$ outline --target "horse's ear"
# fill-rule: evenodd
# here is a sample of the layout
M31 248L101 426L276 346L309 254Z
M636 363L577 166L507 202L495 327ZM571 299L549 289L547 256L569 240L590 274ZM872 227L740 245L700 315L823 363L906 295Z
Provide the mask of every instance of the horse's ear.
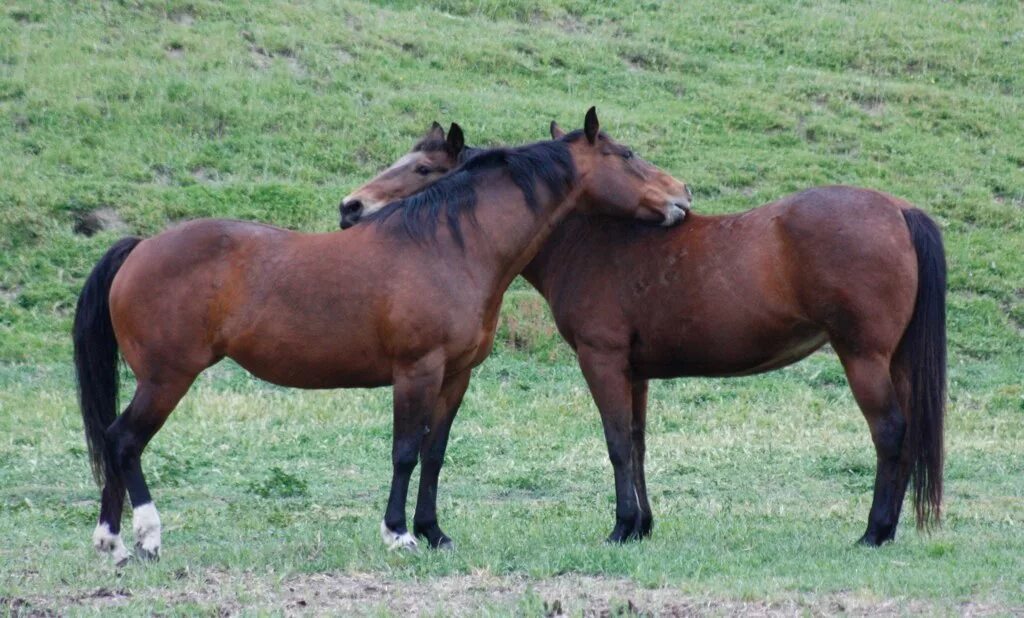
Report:
M458 156L464 148L464 135L462 129L458 124L453 122L450 126L447 138L447 147L449 152L454 156Z
M557 123L556 121L552 121L550 125L550 134L552 139L558 139L562 138L566 134Z
M599 130L599 122L596 112L596 108L592 106L586 113L584 125L584 132L588 141L591 145L595 145Z
M432 124L430 129L427 134L427 138L439 140L444 142L445 138L444 128L437 122L435 120Z

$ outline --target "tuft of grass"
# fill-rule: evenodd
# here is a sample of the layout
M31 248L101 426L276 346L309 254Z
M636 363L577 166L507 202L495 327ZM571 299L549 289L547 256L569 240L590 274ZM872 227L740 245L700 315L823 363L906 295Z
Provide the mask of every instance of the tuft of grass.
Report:
M305 496L308 492L308 486L307 482L296 476L283 471L279 466L272 466L266 479L250 481L247 486L249 492L262 498L288 498Z

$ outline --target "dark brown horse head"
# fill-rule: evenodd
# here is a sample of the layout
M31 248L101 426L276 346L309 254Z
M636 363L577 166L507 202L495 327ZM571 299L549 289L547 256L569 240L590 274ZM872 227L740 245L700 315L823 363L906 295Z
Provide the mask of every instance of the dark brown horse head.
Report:
M343 198L339 206L340 224L342 230L352 226L363 217L373 213L389 203L410 196L445 175L459 163L465 147L463 133L459 125L453 123L446 135L440 124L434 122L431 128L422 139L413 146L412 150L371 180Z
M691 194L686 184L638 156L627 146L619 143L600 130L596 111L592 106L585 116L584 129L565 134L553 121L550 127L552 138L570 142L582 187L579 210L622 216L628 216L666 226L672 226L682 221L691 205Z

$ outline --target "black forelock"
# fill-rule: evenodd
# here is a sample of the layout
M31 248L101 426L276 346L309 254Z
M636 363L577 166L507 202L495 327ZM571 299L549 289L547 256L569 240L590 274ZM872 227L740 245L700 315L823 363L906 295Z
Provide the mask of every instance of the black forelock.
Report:
M513 148L502 148L486 150L466 149L465 161L451 173L433 183L415 195L394 202L363 218L381 225L400 212L404 231L409 237L421 242L436 233L438 222L443 217L459 246L464 246L460 220L465 212L471 217L477 204L476 184L483 175L503 170L522 193L527 207L534 212L540 209L536 188L539 183L556 199L561 199L567 194L576 178L576 169L566 139Z

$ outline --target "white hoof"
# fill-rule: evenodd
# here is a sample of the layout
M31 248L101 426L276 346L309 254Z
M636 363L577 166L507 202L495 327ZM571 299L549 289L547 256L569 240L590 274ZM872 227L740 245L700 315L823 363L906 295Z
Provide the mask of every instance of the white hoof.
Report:
M145 559L158 559L161 545L161 524L158 512L152 502L133 508L133 530L135 538L135 546L140 558Z
M100 523L94 531L92 539L94 548L101 554L110 554L115 565L120 566L124 565L129 559L131 555L123 543L119 534L112 533L107 523Z
M389 550L402 550L415 551L418 545L417 541L409 532L397 533L391 530L387 527L386 523L382 521L380 529L383 541L387 545Z

